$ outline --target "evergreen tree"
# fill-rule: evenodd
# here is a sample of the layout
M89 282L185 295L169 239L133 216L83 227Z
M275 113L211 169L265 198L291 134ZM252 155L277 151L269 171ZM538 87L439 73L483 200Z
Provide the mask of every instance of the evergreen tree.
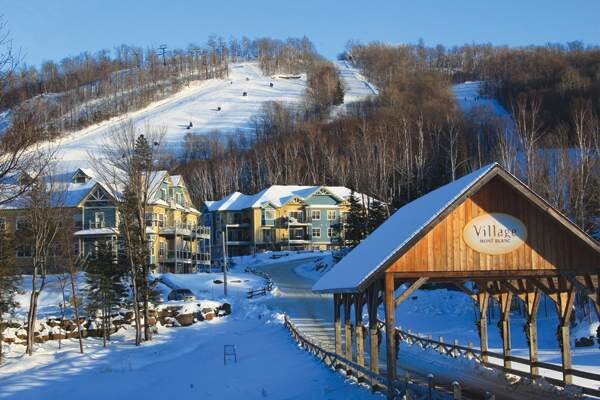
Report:
M347 218L346 243L352 247L358 245L365 235L365 218L363 208L359 200L356 196L353 190L348 200L350 207Z
M112 245L109 241L100 241L95 249L94 255L89 261L86 273L87 287L87 309L89 314L96 314L100 312L102 334L104 347L110 337L111 325L111 314L114 307L122 303L123 298L127 296L127 287L126 283L127 268L115 252Z
M367 234L369 234L379 227L385 220L387 215L384 205L379 201L374 199L371 203L369 210L367 224Z

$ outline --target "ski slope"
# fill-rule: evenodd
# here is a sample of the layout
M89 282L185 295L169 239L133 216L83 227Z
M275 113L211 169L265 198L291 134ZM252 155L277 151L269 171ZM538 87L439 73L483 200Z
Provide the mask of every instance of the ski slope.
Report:
M264 76L256 63L241 63L230 66L229 78L195 82L178 93L163 100L153 103L146 108L117 117L66 135L49 145L57 150L56 158L62 161L61 166L71 169L88 164L89 153L96 153L109 143L113 131L126 121L132 121L137 128L151 127L164 130L165 136L162 143L163 149L178 154L182 151L186 134L207 134L218 131L224 134L237 134L250 133L252 126L252 117L258 114L264 102L275 101L291 104L301 101L306 88L306 76L296 79L286 79ZM194 127L186 129L190 121Z
M70 170L89 165L89 153L98 154L99 150L109 144L113 131L126 121L132 121L137 128L147 127L164 130L163 150L179 155L183 152L184 139L187 134L204 135L218 132L224 135L242 136L253 132L253 117L259 115L264 103L275 101L292 106L303 102L307 84L306 75L302 74L297 80L284 75L264 76L255 62L231 64L228 78L196 82L174 95L154 103L143 109L116 117L74 132L69 133L46 146L56 151L56 157L60 162L61 169ZM337 63L346 90L345 103L350 103L378 93L355 69L344 63ZM187 130L190 121L193 126Z

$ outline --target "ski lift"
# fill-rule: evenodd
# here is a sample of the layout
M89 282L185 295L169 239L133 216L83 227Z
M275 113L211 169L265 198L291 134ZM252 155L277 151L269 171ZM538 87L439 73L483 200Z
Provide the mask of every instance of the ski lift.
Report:
M221 111L221 106L218 106L217 109L217 111Z
M269 83L271 84L269 84L271 88L275 85L271 82Z
M247 96L247 92L245 90L243 93L244 98L245 97Z

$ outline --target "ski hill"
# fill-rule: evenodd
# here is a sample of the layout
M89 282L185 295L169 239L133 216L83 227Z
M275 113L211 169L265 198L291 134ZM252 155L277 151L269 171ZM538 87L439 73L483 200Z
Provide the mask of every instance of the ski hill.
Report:
M162 144L166 150L177 155L182 153L185 136L189 134L198 135L206 135L216 132L225 135L239 136L253 133L253 117L259 115L263 105L268 102L275 101L290 105L301 104L307 87L306 74L295 76L283 74L264 76L256 62L231 64L228 78L196 82L174 95L152 104L145 108L66 134L61 138L45 145L56 151L56 157L60 161L60 169L73 170L89 163L89 153L96 153L109 143L113 131L126 121L131 121L139 128L150 127L164 130L165 136ZM377 93L373 86L353 68L348 64L342 62L337 64L346 89L345 103L357 101Z

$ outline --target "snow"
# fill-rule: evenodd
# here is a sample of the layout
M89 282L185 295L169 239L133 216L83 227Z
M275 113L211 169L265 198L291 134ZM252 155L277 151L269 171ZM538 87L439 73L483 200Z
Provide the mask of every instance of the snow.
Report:
M510 121L510 115L506 109L499 103L497 99L483 96L481 92L482 81L469 81L462 83L453 85L452 90L455 98L458 103L465 112L470 112L478 108L482 109L486 109L492 112L492 114L501 117L507 117Z
M11 344L8 359L0 369L0 399L76 398L97 399L103 398L120 399L142 398L153 399L173 398L184 399L210 398L223 399L282 399L326 398L334 400L383 398L379 395L372 395L368 389L349 380L325 367L320 361L297 346L287 330L282 325L282 316L276 310L279 297L267 296L251 300L244 299L245 293L254 286L262 284L262 278L241 272L243 266L253 264L259 260L271 260L267 254L252 259L246 258L236 259L236 267L229 274L230 292L226 299L222 295L222 285L214 285L214 279L222 278L222 273L176 274L165 274L161 277L171 285L187 287L203 298L197 302L202 305L219 303L224 299L232 304L233 315L200 322L188 327L170 328L160 327L152 341L135 348L133 344L133 328L117 331L107 348L102 348L102 339L84 338L85 354L78 354L76 341L71 339L63 340L63 349L59 350L57 340L36 346L33 357L23 356L24 346ZM224 365L224 345L235 345L237 362L229 359ZM192 310L197 310L196 302L169 302L168 305L182 305ZM163 292L170 290L166 285L158 285ZM317 254L302 254L304 258L321 255ZM292 259L300 254L289 254ZM49 298L50 303L57 301Z
M439 188L407 204L398 210L377 229L347 255L314 285L313 290L320 292L334 291L343 289L354 290L397 252L401 250L409 241L413 237L430 223L458 198L499 164L494 163L473 172L453 182Z

